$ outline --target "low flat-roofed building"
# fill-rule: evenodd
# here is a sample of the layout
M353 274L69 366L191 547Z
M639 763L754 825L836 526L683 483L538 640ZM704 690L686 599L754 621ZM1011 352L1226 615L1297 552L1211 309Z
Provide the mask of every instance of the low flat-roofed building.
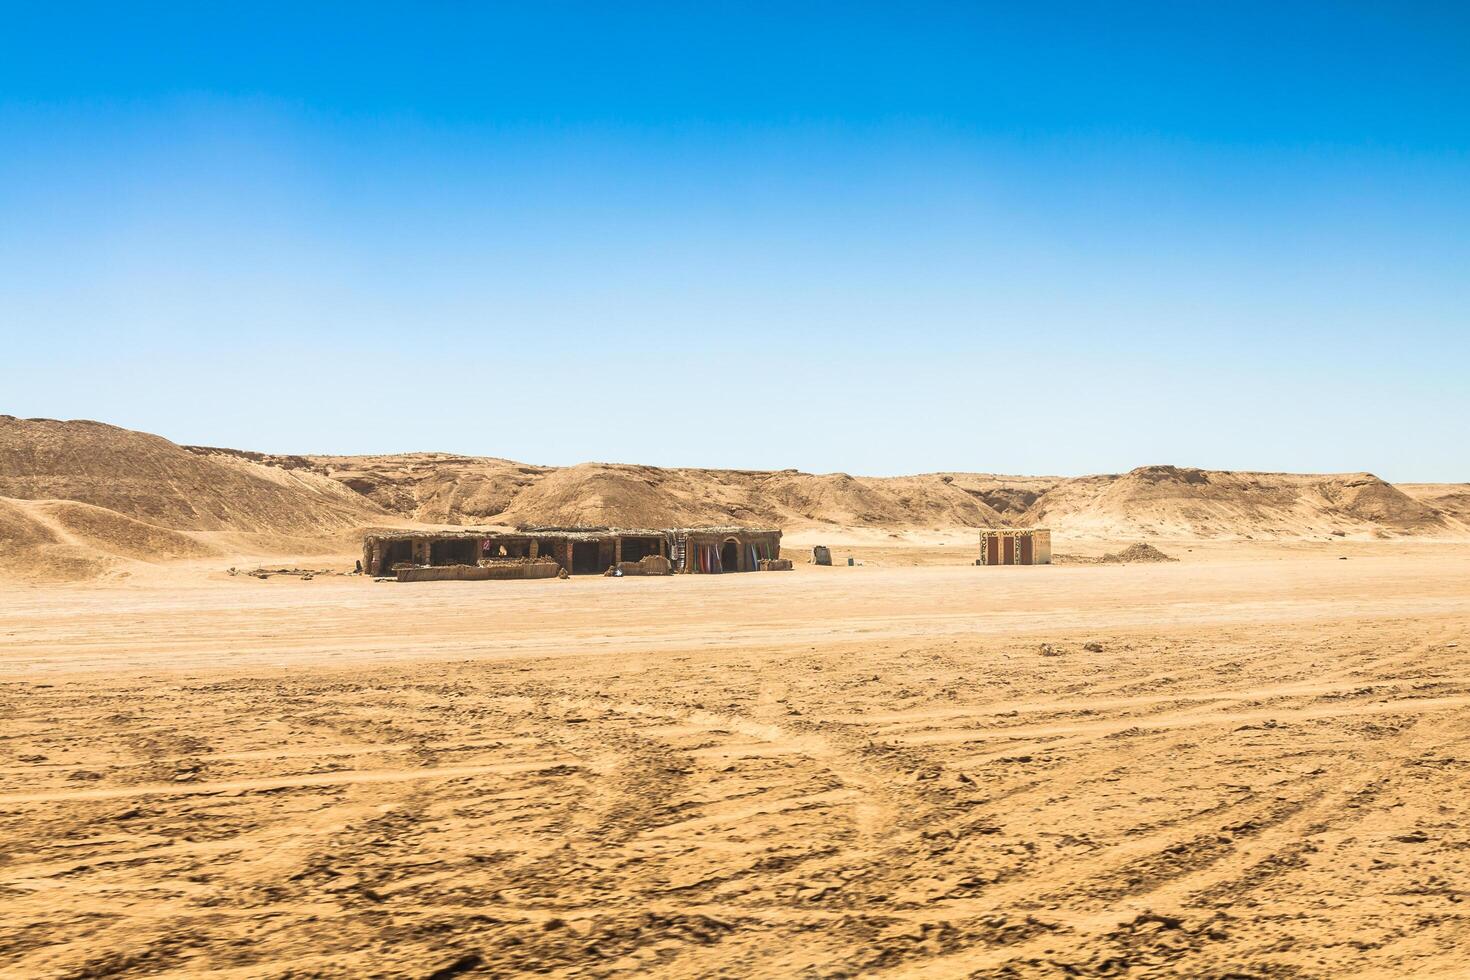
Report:
M393 574L398 566L428 567L483 564L504 561L535 559L554 561L570 574L603 574L618 565L655 555L670 559L676 571L702 573L758 571L762 560L780 558L780 529L737 527L649 529L525 526L512 531L466 530L380 531L364 536L362 568L367 575L382 576Z

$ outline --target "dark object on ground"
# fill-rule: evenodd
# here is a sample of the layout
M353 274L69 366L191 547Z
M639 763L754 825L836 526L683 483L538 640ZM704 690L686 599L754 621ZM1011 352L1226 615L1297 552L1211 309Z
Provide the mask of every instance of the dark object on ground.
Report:
M825 546L815 546L813 549L813 557L812 561L814 565L829 566L832 564L830 550Z
M1083 649L1089 652L1103 652L1104 648L1102 644L1095 641L1084 644Z
M484 963L482 955L478 953L468 953L426 975L426 980L447 980L460 974L476 969Z

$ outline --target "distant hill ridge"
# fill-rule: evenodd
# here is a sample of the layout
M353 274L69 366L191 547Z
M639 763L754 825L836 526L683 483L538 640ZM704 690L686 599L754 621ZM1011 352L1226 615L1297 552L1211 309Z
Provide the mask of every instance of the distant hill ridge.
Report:
M419 521L454 524L538 522L620 524L624 526L734 522L908 530L1040 524L1095 536L1138 536L1296 538L1328 535L1420 535L1468 533L1461 511L1436 506L1436 499L1462 504L1441 485L1416 485L1410 494L1368 473L1318 475L1216 471L1170 466L1144 466L1125 473L1071 478L942 473L897 477L855 477L846 474L671 468L591 462L563 468L530 466L501 459L414 453L407 456L309 457L321 473L344 482L387 510Z
M895 533L1004 525L1046 524L1061 534L1094 537L1303 538L1327 536L1470 536L1470 485L1415 484L1396 487L1368 473L1318 475L1214 471L1172 466L1145 466L1120 474L1064 478L953 472L886 478L780 471L676 468L600 463L553 467L446 453L351 456L286 455L175 444L161 437L100 423L0 417L0 568L34 578L74 578L103 573L122 562L195 558L238 547L264 549L343 548L358 528L386 523L473 525L532 523L652 526L746 523L801 529L879 529Z

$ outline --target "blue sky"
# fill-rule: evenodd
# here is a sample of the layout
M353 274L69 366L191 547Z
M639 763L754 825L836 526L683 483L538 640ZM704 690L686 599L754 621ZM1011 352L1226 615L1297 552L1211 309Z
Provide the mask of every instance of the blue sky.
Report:
M590 460L889 474L944 470L1077 474L1153 463L1305 471L1370 470L1393 480L1470 481L1470 7L1433 5L1278 4L509 5L297 5L73 7L64 18L40 5L6 5L0 60L0 413L107 421L185 441L284 452L458 451L561 464Z

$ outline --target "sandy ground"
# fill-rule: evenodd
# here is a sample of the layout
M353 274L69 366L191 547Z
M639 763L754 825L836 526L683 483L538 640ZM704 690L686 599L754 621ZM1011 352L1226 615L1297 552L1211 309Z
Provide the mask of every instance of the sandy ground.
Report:
M1295 547L1202 546L1177 564L990 569L903 560L902 550L858 549L863 566L739 576L400 585L332 577L260 581L189 566L119 585L0 590L0 971L7 976L414 976L653 973L681 976L1466 976L1470 938L1470 546L1342 543Z

